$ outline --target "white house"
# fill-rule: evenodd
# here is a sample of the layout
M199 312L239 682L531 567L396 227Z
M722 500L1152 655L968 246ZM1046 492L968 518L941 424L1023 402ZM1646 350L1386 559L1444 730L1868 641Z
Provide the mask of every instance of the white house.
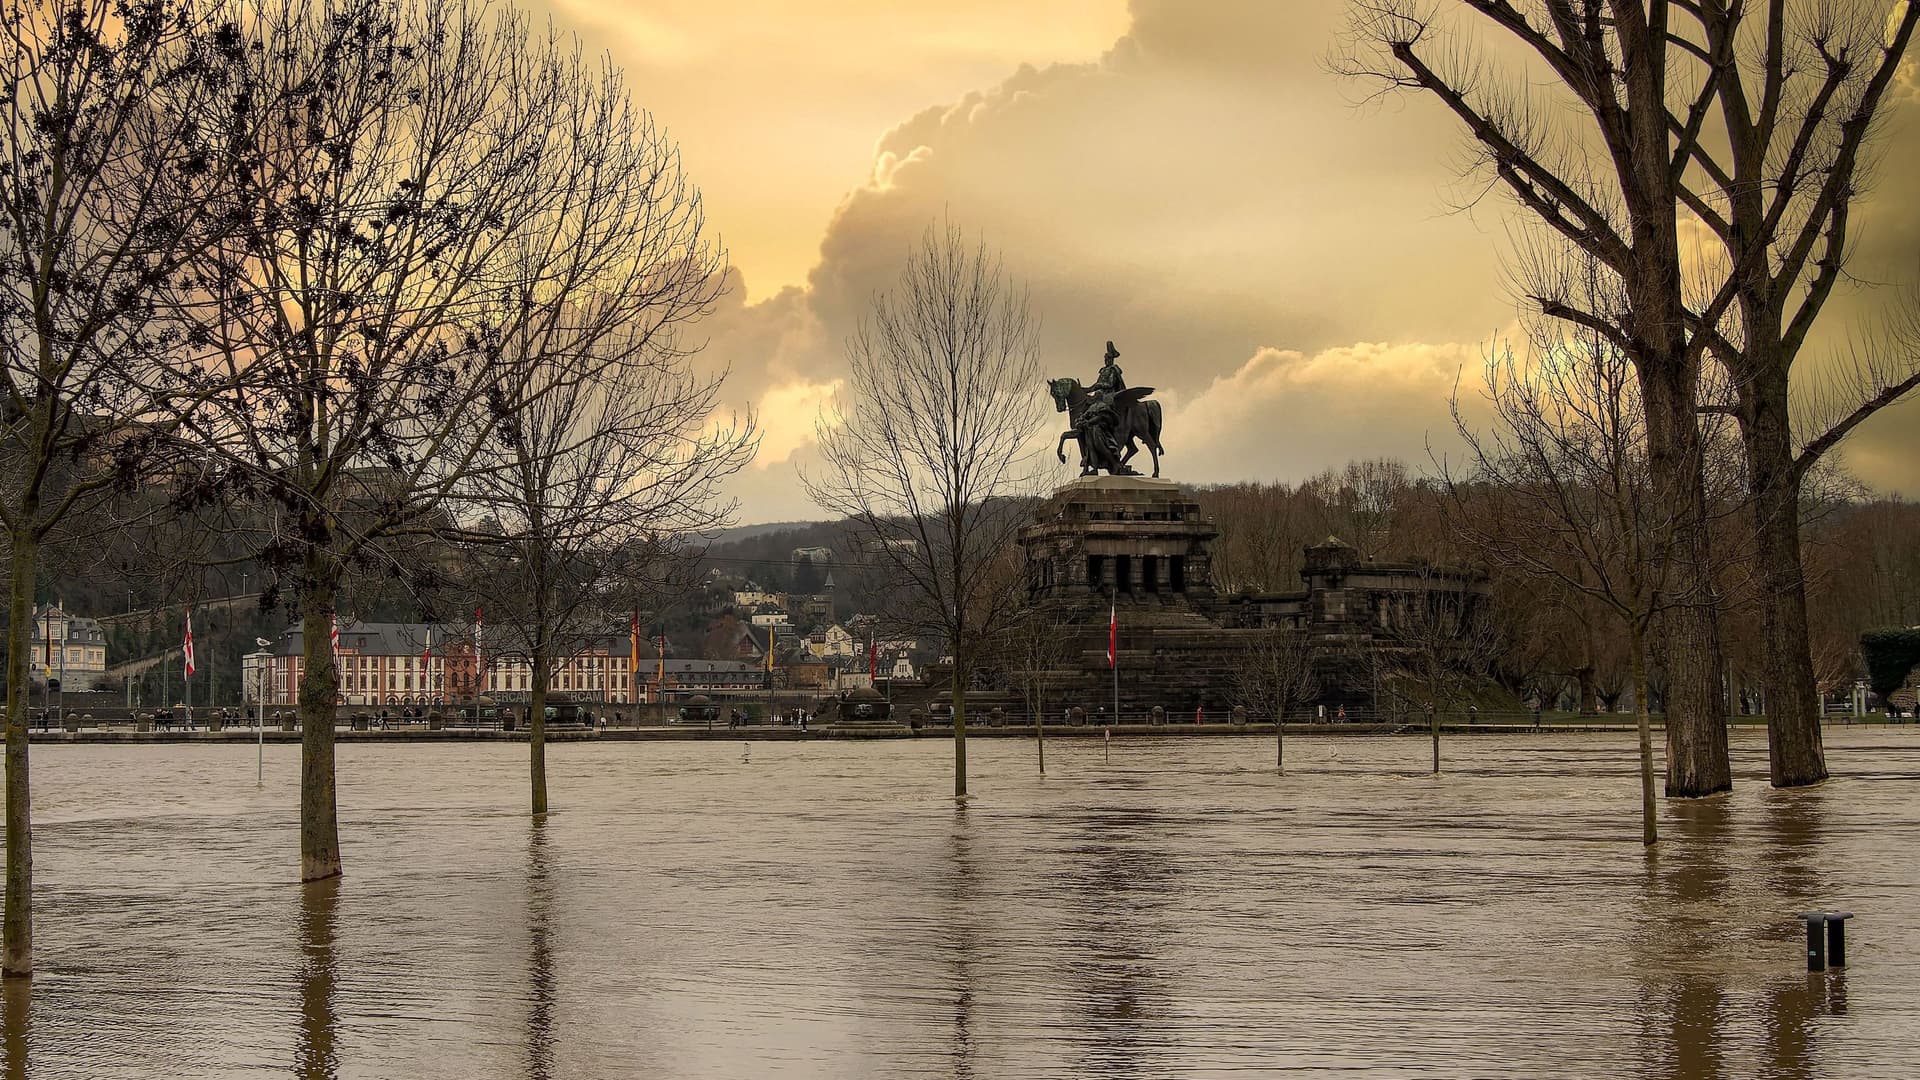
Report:
M816 658L848 658L860 655L864 647L845 627L836 624L810 632L804 647L808 654Z

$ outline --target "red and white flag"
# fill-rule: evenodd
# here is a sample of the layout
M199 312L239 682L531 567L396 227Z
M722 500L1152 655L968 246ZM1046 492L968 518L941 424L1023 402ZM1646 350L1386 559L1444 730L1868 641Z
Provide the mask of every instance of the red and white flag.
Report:
M430 667L432 652L432 628L430 624L426 631L426 643L422 658L422 667Z
M1108 656L1110 669L1117 667L1117 608L1110 605L1109 640Z
M336 613L330 617L330 644L333 655L337 658L340 651L340 634Z
M191 610L190 605L186 610L186 616L183 646L184 669L187 676L191 676L196 673L196 666L193 641L193 633L191 619Z
M877 676L877 641L870 640L869 647L869 668L870 684Z

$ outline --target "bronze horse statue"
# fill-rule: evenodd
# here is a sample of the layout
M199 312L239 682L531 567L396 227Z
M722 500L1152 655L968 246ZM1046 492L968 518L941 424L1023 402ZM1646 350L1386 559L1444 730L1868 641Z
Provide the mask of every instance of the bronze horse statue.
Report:
M1124 470L1127 461L1137 454L1136 439L1143 443L1152 457L1154 478L1160 477L1159 458L1164 452L1160 439L1162 424L1161 403L1144 398L1153 391L1153 387L1133 387L1114 396L1118 420L1113 441L1122 452L1118 460ZM1068 413L1070 429L1061 434L1056 444L1056 455L1064 462L1064 442L1078 437L1082 416L1092 396L1074 377L1049 379L1049 387L1057 412ZM1086 468L1089 460L1086 447L1082 446L1082 468Z

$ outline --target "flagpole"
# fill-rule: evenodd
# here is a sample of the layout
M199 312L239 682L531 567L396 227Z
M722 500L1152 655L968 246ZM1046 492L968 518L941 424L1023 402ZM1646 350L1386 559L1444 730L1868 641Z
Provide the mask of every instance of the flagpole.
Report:
M192 721L191 710L191 680L195 667L192 649L191 611L190 605L186 610L184 647L183 652L183 676L185 720L190 729Z
M1120 700L1118 670L1117 627L1117 601L1110 606L1110 664L1113 680L1113 700L1114 704L1113 721L1116 724L1120 722Z

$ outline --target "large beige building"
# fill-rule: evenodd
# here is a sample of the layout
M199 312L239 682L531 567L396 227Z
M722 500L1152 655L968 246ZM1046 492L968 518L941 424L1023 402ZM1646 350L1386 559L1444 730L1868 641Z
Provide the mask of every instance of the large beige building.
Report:
M381 707L469 702L475 694L476 654L469 627L432 626L432 650L427 649L429 624L348 622L340 625L340 704ZM554 674L549 691L586 700L622 703L636 701L628 637L608 636L570 655ZM247 660L249 683L264 671L267 706L295 706L303 661L303 632L298 626L287 629L271 647ZM485 683L478 693L499 702L525 701L530 696L532 669L524 656L504 650L486 657ZM641 698L657 663L651 641L641 641Z
M61 680L64 690L91 690L106 671L106 638L100 623L93 619L69 615L56 603L35 607L33 619L34 644L29 664L29 680L43 683L49 674Z

